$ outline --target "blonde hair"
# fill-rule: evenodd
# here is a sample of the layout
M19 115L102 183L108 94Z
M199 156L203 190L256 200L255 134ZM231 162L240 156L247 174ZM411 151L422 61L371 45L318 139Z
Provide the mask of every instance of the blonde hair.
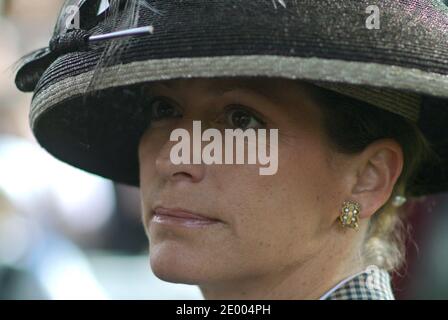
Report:
M405 241L408 234L408 230L405 222L406 212L405 207L394 207L392 203L392 196L382 208L375 213L370 220L368 229L363 246L363 258L365 263L369 265L374 264L389 271L393 271L399 269L405 260Z
M412 191L409 186L416 176L419 168L428 161L440 161L440 159L434 152L431 145L416 126L411 122L408 127L412 133L408 135L408 141L401 141L405 160L404 166L401 174L395 185L391 196L385 204L374 214L370 220L369 226L364 244L363 256L367 264L375 264L389 271L393 271L399 269L402 265L405 259L405 241L409 235L408 228L405 221L410 206L394 206L394 197L398 195L406 197L409 201L424 200L425 196L417 197L412 197Z

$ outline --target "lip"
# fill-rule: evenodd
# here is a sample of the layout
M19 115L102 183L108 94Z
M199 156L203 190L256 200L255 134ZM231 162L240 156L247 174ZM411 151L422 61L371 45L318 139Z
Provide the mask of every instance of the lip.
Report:
M158 224L167 225L172 225L186 227L201 227L213 225L221 222L220 220L209 218L203 215L180 208L167 208L159 206L152 209L152 215L151 222Z

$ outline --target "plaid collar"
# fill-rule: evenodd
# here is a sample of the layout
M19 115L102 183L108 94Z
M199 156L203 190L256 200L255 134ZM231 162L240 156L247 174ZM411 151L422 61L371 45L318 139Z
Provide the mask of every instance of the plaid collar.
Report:
M393 300L395 299L392 291L390 275L386 270L381 269L374 265L369 266L363 271L344 280L334 287L320 298L320 300Z

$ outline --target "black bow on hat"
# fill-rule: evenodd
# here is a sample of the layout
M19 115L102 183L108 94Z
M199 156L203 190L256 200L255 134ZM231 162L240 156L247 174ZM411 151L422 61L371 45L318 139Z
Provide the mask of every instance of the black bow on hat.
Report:
M40 78L49 65L57 59L61 55L72 52L88 50L90 45L94 43L123 37L145 35L153 32L153 26L147 26L118 31L97 35L92 35L88 30L92 28L106 18L110 5L109 0L67 0L64 4L61 10L51 39L48 47L42 48L35 51L23 58L16 75L16 85L21 91L28 92L34 90ZM124 1L119 4L123 7Z

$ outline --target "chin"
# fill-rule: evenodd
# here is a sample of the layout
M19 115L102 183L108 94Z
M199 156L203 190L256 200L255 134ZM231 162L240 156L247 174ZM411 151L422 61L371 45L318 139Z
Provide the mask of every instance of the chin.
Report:
M185 251L181 252L180 248L175 248L165 245L158 245L150 249L150 266L155 276L164 281L175 283L179 283L197 285L204 281L204 277L206 274L203 265L204 265L198 257L189 256Z

